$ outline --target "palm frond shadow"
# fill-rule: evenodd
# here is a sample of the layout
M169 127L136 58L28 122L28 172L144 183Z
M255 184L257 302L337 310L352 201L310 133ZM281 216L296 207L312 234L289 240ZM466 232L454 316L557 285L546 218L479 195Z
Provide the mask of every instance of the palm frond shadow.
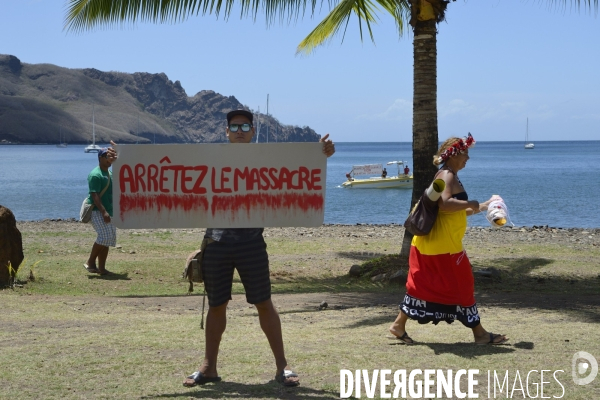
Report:
M490 260L486 262L487 266L501 267L508 270L508 273L513 276L524 276L535 270L550 264L555 260L543 258L533 257L531 258L499 258ZM477 262L472 265L476 267Z
M318 400L340 398L336 393L312 389L308 387L300 386L292 388L286 388L277 383L273 380L266 384L244 384L233 382L228 382L224 380L218 383L209 385L195 387L190 389L184 389L180 392L174 393L166 393L149 396L142 396L141 399L170 398L190 398L215 399L219 398L236 399L248 398L285 399L296 400L309 398Z
M581 276L553 273L550 271L545 271L541 273L535 273L535 271L545 266L552 264L555 260L544 258L539 258L500 258L483 261L476 261L472 263L473 269L477 276L478 271L489 269L495 269L498 273L495 279L479 279L478 284L494 283L498 289L509 291L520 290L524 290L532 292L540 292L544 291L556 294L567 294L580 295L584 293L597 293L597 288L600 283L598 276Z
M367 326L376 326L384 324L391 324L395 318L388 315L378 315L367 318L364 318L356 321L350 324L346 325L346 328L352 329L355 328L359 328Z

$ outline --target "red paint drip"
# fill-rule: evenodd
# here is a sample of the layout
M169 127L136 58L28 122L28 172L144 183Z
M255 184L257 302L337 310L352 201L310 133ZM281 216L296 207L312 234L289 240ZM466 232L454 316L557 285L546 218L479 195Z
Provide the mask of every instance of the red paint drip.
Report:
M120 194L120 216L123 221L125 214L131 211L146 211L149 209L156 209L159 213L163 209L174 210L193 211L202 210L207 213L209 206L207 196L191 195L178 195L166 194L154 195L132 194Z
M286 193L273 195L269 194L257 194L233 195L214 195L212 198L211 210L213 217L218 212L231 212L232 216L240 211L245 210L249 218L252 210L272 210L276 211L282 209L290 210L293 209L299 209L306 213L309 209L316 210L322 210L324 206L324 197L320 194L308 194Z

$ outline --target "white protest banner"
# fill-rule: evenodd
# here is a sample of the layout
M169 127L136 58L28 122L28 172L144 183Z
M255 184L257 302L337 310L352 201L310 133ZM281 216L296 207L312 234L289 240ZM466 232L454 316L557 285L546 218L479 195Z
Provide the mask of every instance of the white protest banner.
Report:
M248 144L219 144L141 145L116 145L118 158L113 164L113 223L120 228L221 228L244 227L296 226L314 227L322 225L324 213L326 170L326 157L322 151L323 143L292 143Z
M382 164L369 164L365 165L354 165L352 171L354 175L378 175L382 174L383 170Z

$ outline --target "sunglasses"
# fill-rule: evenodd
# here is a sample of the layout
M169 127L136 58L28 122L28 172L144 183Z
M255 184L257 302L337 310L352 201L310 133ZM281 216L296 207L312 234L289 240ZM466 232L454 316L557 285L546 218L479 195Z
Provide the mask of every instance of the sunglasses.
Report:
M229 124L229 131L234 133L237 132L241 127L242 132L249 132L252 126L252 125L248 123L244 123L242 124Z

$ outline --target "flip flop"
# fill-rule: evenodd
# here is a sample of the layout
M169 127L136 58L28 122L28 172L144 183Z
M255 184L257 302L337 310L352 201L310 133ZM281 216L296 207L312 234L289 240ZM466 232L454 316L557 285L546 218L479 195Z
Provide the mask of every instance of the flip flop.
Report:
M294 371L290 370L282 370L281 372L276 374L275 376L275 380L284 386L291 387L297 386L300 384L299 380L293 381L287 381L289 378L298 377L298 376Z
M90 273L99 273L98 269L89 267L87 264L83 264L83 267Z
M498 345L503 344L509 340L508 338L504 338L504 339L497 342L494 340L500 337L505 335L489 333L489 341L486 343L477 343L475 344L482 345L487 345L489 344L494 345Z
M413 339L408 336L407 332L405 332L402 336L398 336L392 335L394 336L388 336L388 338L393 340L397 340L403 343L408 345L413 344L415 343Z
M209 377L205 376L202 372L198 371L196 371L191 375L186 378L195 381L192 383L183 382L183 386L188 387L193 387L197 385L203 385L207 383L216 382L220 382L221 378L217 376L218 377Z

